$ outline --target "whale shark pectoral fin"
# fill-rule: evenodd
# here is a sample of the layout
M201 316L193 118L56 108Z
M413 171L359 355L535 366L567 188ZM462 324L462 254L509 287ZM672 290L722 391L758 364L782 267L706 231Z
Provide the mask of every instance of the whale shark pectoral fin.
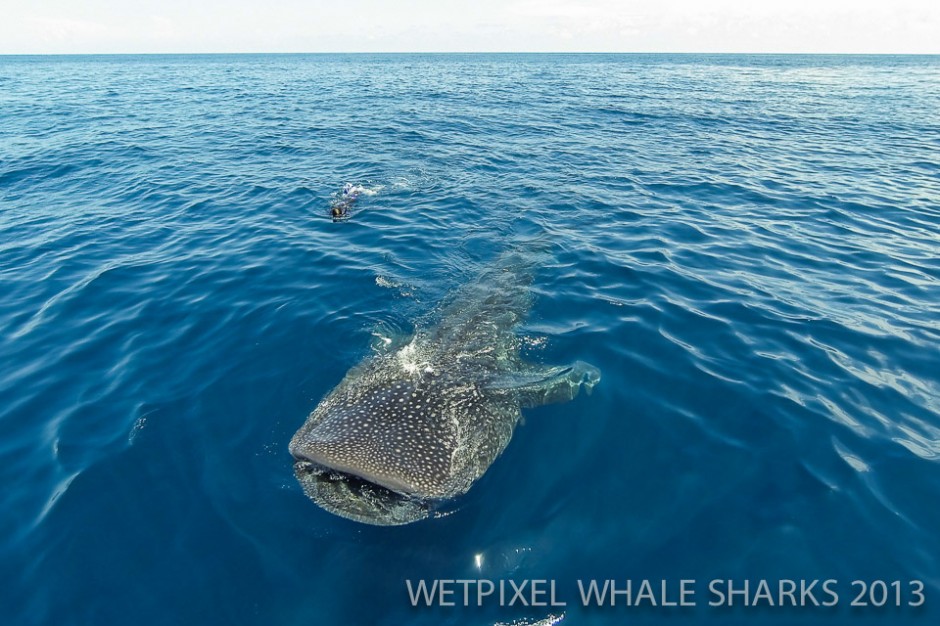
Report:
M484 388L491 391L508 390L518 390L530 387L543 385L559 377L567 374L572 370L572 366L543 366L527 365L523 369L490 377L484 384Z
M568 401L576 397L583 385L589 395L594 387L601 379L600 369L581 361L577 361L567 366L528 366L521 370L491 378L484 385L484 389L495 392L511 392L517 396L524 407L532 407L541 405Z

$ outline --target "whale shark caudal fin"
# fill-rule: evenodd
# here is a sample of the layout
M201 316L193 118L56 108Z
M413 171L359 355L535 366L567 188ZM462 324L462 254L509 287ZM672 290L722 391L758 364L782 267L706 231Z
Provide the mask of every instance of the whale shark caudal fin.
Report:
M548 404L569 401L576 397L583 385L588 395L601 378L600 369L582 361L577 361L567 366L545 366L529 365L518 371L499 375L489 378L484 384L484 390L496 393L504 392L511 393L517 397L523 407L532 407Z

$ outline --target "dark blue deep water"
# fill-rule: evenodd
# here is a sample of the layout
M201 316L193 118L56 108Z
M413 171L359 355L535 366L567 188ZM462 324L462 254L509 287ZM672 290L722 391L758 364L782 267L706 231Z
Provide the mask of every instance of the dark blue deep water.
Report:
M940 607L940 57L330 55L324 56L5 57L0 66L0 623L50 625L491 624L552 618L563 623L936 624ZM414 322L516 241L544 235L552 246L534 281L535 305L523 328L527 358L547 364L586 360L604 372L592 396L529 411L505 453L447 516L397 528L364 526L326 513L305 497L293 475L287 442L317 402L386 335L407 335ZM567 607L411 608L405 579L553 579ZM835 607L707 607L712 580L837 580ZM697 580L695 607L579 608L577 579ZM900 582L901 606L851 608L855 580ZM327 208L345 182L367 188L345 224L328 220ZM916 604L911 580L922 583L926 602Z

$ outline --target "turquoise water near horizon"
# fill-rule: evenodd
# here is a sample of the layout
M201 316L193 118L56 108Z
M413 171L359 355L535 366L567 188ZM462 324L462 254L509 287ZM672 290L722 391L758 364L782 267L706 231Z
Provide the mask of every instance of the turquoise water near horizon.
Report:
M0 57L0 578L0 620L9 624L459 624L534 623L552 616L561 623L930 624L940 611L940 56L358 54ZM396 529L366 526L332 516L305 498L293 475L286 443L318 401L356 364L392 336L404 336L445 297L517 242L534 236L550 242L548 261L535 272L533 309L520 331L527 358L544 364L587 360L604 373L592 396L528 411L505 453L447 515ZM554 579L567 607L411 607L406 579ZM836 607L709 607L707 583L712 580L837 580ZM697 607L578 607L577 579L696 580ZM853 580L900 582L903 606L852 607ZM327 209L346 182L366 188L344 223L331 222ZM926 602L914 608L911 580L922 582Z

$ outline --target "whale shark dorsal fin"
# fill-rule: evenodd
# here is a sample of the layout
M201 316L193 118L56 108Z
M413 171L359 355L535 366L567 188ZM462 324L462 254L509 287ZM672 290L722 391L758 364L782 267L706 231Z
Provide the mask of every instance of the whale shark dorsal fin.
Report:
M577 361L567 366L545 366L529 364L518 370L493 376L484 381L483 390L495 393L513 393L524 407L531 407L570 400L577 396L582 386L590 393L601 377L600 369L581 361Z

